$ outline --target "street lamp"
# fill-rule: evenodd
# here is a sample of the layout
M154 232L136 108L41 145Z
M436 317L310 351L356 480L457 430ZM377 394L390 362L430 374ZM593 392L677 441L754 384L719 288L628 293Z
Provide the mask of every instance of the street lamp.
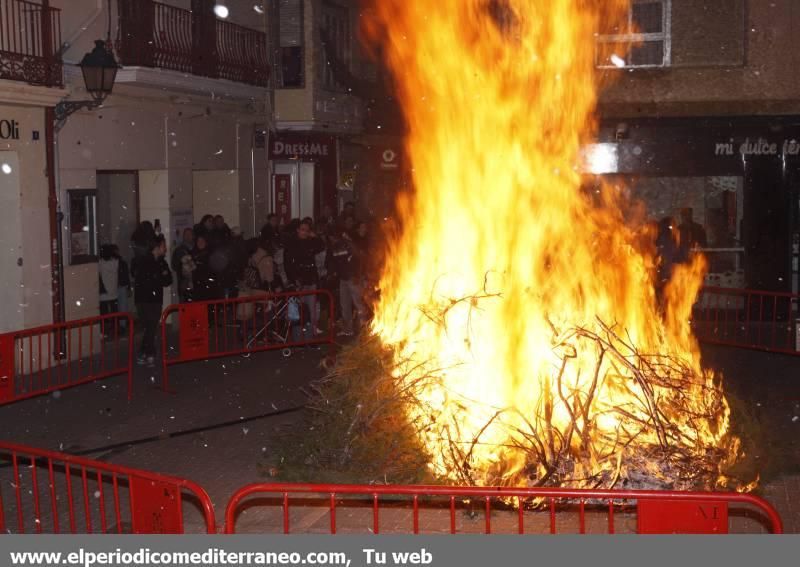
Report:
M63 100L56 105L52 113L53 121L53 132L55 159L54 171L56 192L56 227L55 227L57 266L58 289L59 321L65 321L65 305L63 271L63 225L64 215L58 195L59 188L58 141L58 133L65 124L68 117L80 109L93 109L99 107L112 92L119 66L112 51L106 47L106 41L96 39L94 49L85 55L79 65L82 72L85 88L92 100L73 101ZM66 347L64 333L56 346L54 356L58 359L63 358ZM108 44L110 45L110 31Z
M85 55L79 65L81 69L86 90L91 96L92 100L76 101L62 101L55 107L55 117L58 122L62 122L73 113L84 108L91 109L100 106L108 95L112 92L119 66L112 52L106 48L106 42L102 40L96 40L94 49Z

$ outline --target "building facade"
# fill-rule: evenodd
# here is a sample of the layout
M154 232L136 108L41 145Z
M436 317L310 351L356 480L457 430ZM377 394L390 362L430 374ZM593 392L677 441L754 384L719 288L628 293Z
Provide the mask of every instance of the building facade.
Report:
M681 210L691 208L696 222L704 226L707 237L706 250L711 266L708 284L785 291L798 290L798 155L800 151L800 68L796 65L798 37L793 31L800 22L800 5L790 0L634 0L631 9L631 28L602 31L598 38L598 65L612 82L601 95L600 155L605 156L597 171L629 188L634 197L643 200L653 220L671 216L678 224Z
M386 104L388 95L376 65L366 54L359 40L359 0L278 0L270 5L270 20L273 24L273 58L275 62L274 101L275 131L270 135L269 152L273 167L272 196L274 209L285 219L318 216L325 210L337 211L346 201L354 201L361 216L380 219L390 210L394 186L399 183L402 129L394 118L397 108Z
M247 236L257 233L270 211L269 165L265 133L271 129L270 73L266 10L258 3L233 0L217 3L212 0L111 0L41 0L36 3L0 0L3 13L20 12L43 40L36 46L4 30L0 35L0 162L3 205L0 209L5 271L0 289L0 332L96 315L99 310L97 255L100 245L113 242L129 257L129 238L138 221L157 221L172 247L181 228L194 224L203 214L222 214L230 227L239 226ZM78 64L98 38L111 45L121 65L113 92L99 108L81 110L58 122L54 110L59 102L89 100Z

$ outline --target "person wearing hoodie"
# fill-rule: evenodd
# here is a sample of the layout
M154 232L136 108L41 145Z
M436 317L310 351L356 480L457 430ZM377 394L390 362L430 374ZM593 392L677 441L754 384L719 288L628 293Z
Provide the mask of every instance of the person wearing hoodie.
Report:
M339 279L339 295L342 320L342 326L339 336L353 336L353 309L355 308L358 317L359 327L363 327L366 320L367 311L363 301L363 277L362 273L363 251L354 244L354 240L349 233L343 232L336 241L331 251L333 267Z
M164 293L164 288L172 284L172 276L170 268L164 257L166 253L166 241L162 235L153 239L148 246L149 253L135 259L133 264L134 294L138 318L143 330L143 334L137 364L153 366L155 357L155 340L162 309Z
M133 251L134 259L147 254L147 248L149 244L156 235L154 227L152 223L148 221L144 221L140 223L131 236L131 247Z

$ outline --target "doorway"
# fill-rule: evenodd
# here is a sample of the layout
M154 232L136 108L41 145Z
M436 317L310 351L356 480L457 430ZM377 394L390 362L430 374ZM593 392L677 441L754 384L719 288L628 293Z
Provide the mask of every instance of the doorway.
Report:
M130 264L132 252L130 245L131 236L139 222L139 180L137 171L97 171L97 231L99 244L117 244L122 257Z
M290 179L290 189L286 197L289 203L289 218L301 219L305 217L315 218L318 209L317 204L318 187L320 179L317 164L310 162L288 161L290 162L276 162L274 169L273 185L272 189L273 211L280 212L280 206L276 199L281 190L276 187L276 180Z

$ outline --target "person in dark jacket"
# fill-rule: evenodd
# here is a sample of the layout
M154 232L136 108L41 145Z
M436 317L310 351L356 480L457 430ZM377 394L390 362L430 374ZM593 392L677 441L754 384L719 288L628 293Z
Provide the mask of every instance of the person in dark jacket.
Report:
M153 224L148 221L144 221L140 223L131 236L131 246L135 259L148 253L147 247L156 235Z
M209 247L212 252L219 247L227 244L231 237L231 230L225 222L223 215L216 215L213 219L213 227L207 236Z
M704 227L693 220L693 208L685 208L680 211L681 217L681 224L677 227L679 252L679 259L681 263L688 263L692 257L697 248L705 248L707 245L707 236Z
M166 253L166 241L162 235L153 239L148 247L150 252L135 259L133 266L134 288L134 294L138 317L143 329L143 335L137 364L153 366L155 355L155 340L163 303L164 287L172 285L172 277L170 268L164 257Z
M230 238L222 240L216 247L211 247L209 262L213 273L217 275L219 280L219 285L225 298L234 298L238 296L238 284L242 277L248 259L245 241L239 227L233 227Z
M195 249L191 252L195 267L192 272L193 286L192 301L207 301L221 298L221 293L218 276L214 271L211 265L211 252L207 240L205 236L200 236L196 238Z
M287 242L284 252L284 267L288 280L288 284L292 286L298 291L312 291L317 289L319 278L316 261L316 256L325 250L325 243L312 230L310 225L307 221L303 221L298 226L296 236ZM318 317L316 295L310 294L302 297L302 303L308 308L308 317L303 318L303 327L306 338L311 339L317 330ZM292 330L296 341L299 341L299 327Z
M280 221L279 216L273 213L268 215L266 224L262 228L260 233L261 241L269 243L274 246L280 240L281 232Z
M124 314L129 313L129 297L131 282L130 274L128 264L121 255L118 245L112 245L112 252L114 256L118 261L118 277L117 281L118 289L118 311ZM120 322L120 329L125 332L127 328L127 320L123 318Z
M195 225L193 229L195 238L202 236L208 239L212 230L214 229L214 219L213 215L206 214L202 217L200 222Z
M659 259L657 274L657 279L655 289L658 302L662 305L663 299L664 289L672 277L675 266L681 261L681 251L679 246L677 234L678 232L672 217L664 217L658 223L658 231L656 241L656 246Z

